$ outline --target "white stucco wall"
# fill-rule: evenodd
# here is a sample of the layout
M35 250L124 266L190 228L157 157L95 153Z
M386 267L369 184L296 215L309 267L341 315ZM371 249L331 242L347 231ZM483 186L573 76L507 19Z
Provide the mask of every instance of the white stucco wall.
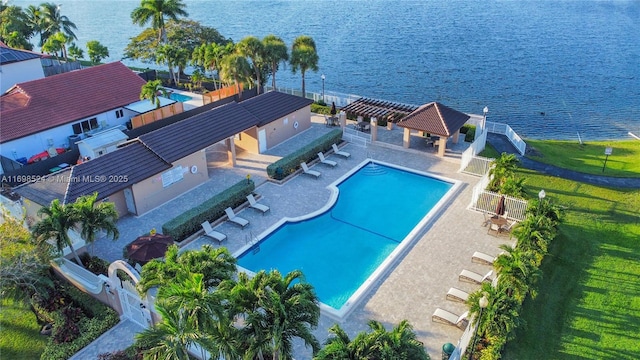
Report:
M29 60L12 63L0 66L0 93L3 93L11 87L16 84L33 80L44 78L44 72L39 58Z

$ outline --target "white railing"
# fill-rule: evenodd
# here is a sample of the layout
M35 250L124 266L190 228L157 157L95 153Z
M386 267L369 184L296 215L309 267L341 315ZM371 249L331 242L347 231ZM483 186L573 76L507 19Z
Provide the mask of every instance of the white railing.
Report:
M516 148L521 155L524 155L526 150L526 143L522 139L509 125L502 123L498 123L486 121L485 125L488 131L488 132L501 134L506 136L509 140Z
M367 147L371 142L371 134L366 133L347 127L343 128L343 139L349 142L360 146Z
M472 117L467 123L476 125L476 138L470 146L462 153L459 171L476 175L482 175L487 172L491 159L475 156L483 150L484 150L487 136L487 131L483 131L481 124L482 119L481 117L478 124L478 119Z
M362 96L353 94L349 94L332 91L325 91L324 100L321 93L310 92L306 91L306 98L312 99L315 101L325 100L323 101L327 104L335 103L337 107L343 107L353 102L362 97ZM280 92L281 92L298 96L302 96L302 91L298 89L278 87L275 89ZM264 89L265 92L273 90L272 86L265 86Z
M514 220L521 221L525 219L527 206L527 201L525 200L484 190L477 194L474 192L475 201L471 204L470 208L477 211L486 212L495 216L495 211L500 200L500 198L504 196L505 200L505 211L507 214L507 218Z

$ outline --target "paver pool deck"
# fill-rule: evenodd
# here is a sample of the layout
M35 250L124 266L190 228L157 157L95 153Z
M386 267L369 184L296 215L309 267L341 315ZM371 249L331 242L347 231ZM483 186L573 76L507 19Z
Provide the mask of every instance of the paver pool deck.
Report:
M378 131L379 141L365 148L350 143L342 149L352 154L348 160L329 154L330 159L339 163L333 168L317 163L310 167L322 173L320 179L304 176L297 176L281 185L266 180L265 166L334 128L325 128L323 117L315 117L312 128L260 155L239 152L237 167L224 166L215 160L215 147L208 154L212 159L209 170L210 180L185 194L141 216L128 216L119 220L120 239L116 242L100 238L94 245L94 253L112 262L123 257L122 249L138 236L147 233L153 228L160 230L163 223L250 175L256 183L256 193L262 196L260 202L272 207L266 215L252 209L242 209L239 214L251 222L244 230L225 222L215 228L229 237L223 244L233 253L284 217L297 217L317 210L326 204L331 193L325 187L368 158L390 163L458 180L464 183L458 192L423 231L419 238L375 285L340 325L352 337L361 331L368 330L367 321L372 319L382 322L388 329L407 319L433 359L440 357L442 345L446 343L457 343L462 334L458 328L431 321L431 316L437 307L462 315L467 305L446 300L445 295L450 287L456 287L471 293L480 286L458 281L458 274L465 269L485 274L491 267L471 262L471 256L475 250L494 255L499 254L499 244L510 242L508 238L488 235L486 228L482 227L483 215L467 209L471 199L472 188L480 178L458 172L460 151L452 150L443 158L437 157L432 149L425 148L418 138L412 142L412 149L401 148L402 129L388 130L382 127ZM327 329L337 321L323 314L314 334L322 344L328 336ZM295 359L311 359L311 351L297 341L294 349ZM218 245L203 236L183 245L183 249L196 249L205 244ZM403 216L390 208L388 213L371 214L382 218ZM402 184L381 184L381 186L402 186ZM119 337L127 337L120 332Z

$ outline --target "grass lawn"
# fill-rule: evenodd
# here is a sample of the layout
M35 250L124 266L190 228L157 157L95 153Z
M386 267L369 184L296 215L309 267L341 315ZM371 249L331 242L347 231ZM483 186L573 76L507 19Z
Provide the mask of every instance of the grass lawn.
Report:
M546 141L526 139L527 147L535 150L535 156L527 155L531 159L561 167L585 173L611 176L616 177L640 177L640 141L636 140L624 141L612 141L588 142L581 145L574 141ZM606 157L604 153L607 146L612 147L612 153L608 158L604 173L603 168Z
M0 326L2 333L0 337L0 358L5 359L24 359L26 360L39 359L46 345L48 338L40 334L40 327L37 322L35 316L26 305L4 298L2 301L2 308L0 312Z
M543 188L552 201L566 207L565 217L559 233L542 265L543 277L539 284L539 295L535 300L525 300L522 317L528 325L518 330L516 339L507 344L503 359L640 359L640 190L614 190L542 175L528 170L520 170L521 175L526 176L527 193L534 194Z

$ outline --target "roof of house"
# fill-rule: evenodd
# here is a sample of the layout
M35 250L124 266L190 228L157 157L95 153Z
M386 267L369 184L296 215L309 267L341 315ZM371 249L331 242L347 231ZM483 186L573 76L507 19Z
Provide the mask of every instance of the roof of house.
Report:
M297 96L275 91L271 91L238 103L249 112L259 119L257 126L262 126L285 116L295 111L308 106L313 103L313 100Z
M5 65L17 62L35 59L43 57L43 55L30 51L20 49L16 49L8 47L4 43L0 42L0 65Z
M398 124L399 127L407 128L441 136L449 137L459 130L471 116L453 109L437 102L432 102L423 105L404 118Z
M138 137L142 142L168 162L172 163L177 160L255 126L260 120L238 103L229 103L151 132Z
M2 118L2 130L0 134L0 143L20 138L55 127L83 119L139 101L140 89L146 82L120 62L106 64L17 84L0 97L0 114Z

